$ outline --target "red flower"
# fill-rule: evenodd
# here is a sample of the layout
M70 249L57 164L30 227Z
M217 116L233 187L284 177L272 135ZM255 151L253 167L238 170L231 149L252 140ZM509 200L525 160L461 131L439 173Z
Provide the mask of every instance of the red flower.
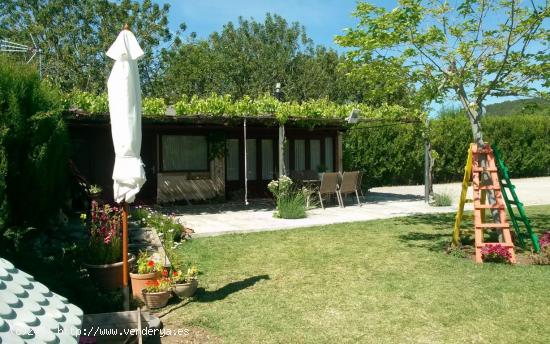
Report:
M177 276L178 274L178 272L177 271L173 271L173 276Z
M163 269L162 274L163 277L167 277L168 275L168 271L165 269Z
M496 244L494 245L490 245L486 246L481 249L482 259L485 260L499 262L510 262L512 256L510 252L508 247L503 246L500 244Z
M146 281L146 285L149 286L157 286L159 285L159 281L157 280L148 280L150 281Z
M150 268L154 267L155 264L154 261L151 260L147 263L148 267L152 267Z

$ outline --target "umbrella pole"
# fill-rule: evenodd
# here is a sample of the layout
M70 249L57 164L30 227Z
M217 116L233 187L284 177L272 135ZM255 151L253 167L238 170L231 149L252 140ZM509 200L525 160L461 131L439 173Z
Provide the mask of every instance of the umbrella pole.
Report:
M247 155L247 131L246 118L244 118L243 127L243 133L244 139L243 137L244 143L244 180L245 194L244 199L246 207L249 204L248 199L248 179L247 174L248 176Z
M123 267L123 300L124 304L123 306L125 311L129 311L129 299L128 276L128 203L124 201L122 203L122 245Z

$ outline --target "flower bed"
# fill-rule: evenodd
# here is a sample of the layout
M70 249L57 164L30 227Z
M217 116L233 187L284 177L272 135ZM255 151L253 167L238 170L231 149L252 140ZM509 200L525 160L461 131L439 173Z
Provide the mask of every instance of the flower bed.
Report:
M533 264L540 265L550 265L550 232L548 231L544 233L539 237L539 245L540 249L539 253L531 255L531 259Z
M484 246L481 251L482 258L484 262L505 263L510 263L512 256L508 247L506 247L500 244L495 244L493 245Z

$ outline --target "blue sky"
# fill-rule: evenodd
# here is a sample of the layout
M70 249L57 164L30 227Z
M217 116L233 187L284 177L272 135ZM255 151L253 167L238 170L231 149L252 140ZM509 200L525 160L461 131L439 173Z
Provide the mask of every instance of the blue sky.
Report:
M236 22L239 16L247 18L251 17L262 22L267 12L281 15L289 22L297 21L305 26L307 34L315 43L341 50L333 41L335 35L343 33L343 28L355 26L356 21L351 15L356 5L356 0L219 0L171 0L167 1L157 0L160 4L166 2L171 5L170 16L170 26L175 31L180 22L187 23L187 33L196 32L200 38L204 38L214 31L220 31L223 25L230 21ZM389 7L393 7L397 3L394 1L373 1L374 3L385 4Z
M188 26L184 36L196 31L199 38L206 38L210 33L221 30L223 25L230 21L236 22L239 16L246 18L252 17L258 21L263 21L267 12L280 15L290 22L297 21L305 27L307 35L317 44L328 46L342 53L343 49L333 42L335 36L343 33L344 28L353 27L357 24L357 19L351 15L356 6L357 0L221 0L153 0L159 3L169 3L171 7L169 17L169 24L172 30L176 31L180 23L184 22ZM397 5L397 1L389 0L369 0L370 3L390 9ZM487 104L513 99L509 97L496 99L492 98L487 99ZM445 105L458 106L458 102L450 100ZM442 105L434 103L432 107L437 111ZM535 0L536 4L545 0Z

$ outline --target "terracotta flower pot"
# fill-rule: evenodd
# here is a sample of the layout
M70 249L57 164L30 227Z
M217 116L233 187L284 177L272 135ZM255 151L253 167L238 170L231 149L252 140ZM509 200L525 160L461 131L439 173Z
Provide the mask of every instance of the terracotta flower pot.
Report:
M171 292L169 291L157 292L147 292L144 288L142 291L143 298L145 303L149 309L165 307L171 297Z
M190 297L194 295L197 289L198 285L198 280L194 279L187 283L175 284L173 287L173 291L175 295L181 298L186 298Z
M123 277L123 261L111 264L99 264L101 265L83 263L90 276L97 284L101 289L110 291L115 290L122 287ZM128 254L128 265L130 269L134 262L136 258L133 254Z
M160 278L161 276L160 272L151 272L153 273L142 274L130 273L132 292L133 297L142 301L144 301L142 294L142 290L147 286L147 282L156 280Z

